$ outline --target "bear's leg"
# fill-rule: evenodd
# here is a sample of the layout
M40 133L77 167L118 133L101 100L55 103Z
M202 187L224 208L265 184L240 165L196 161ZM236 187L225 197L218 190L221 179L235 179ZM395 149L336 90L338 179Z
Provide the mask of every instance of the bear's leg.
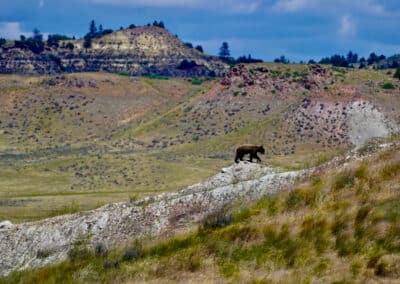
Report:
M252 162L253 157L253 153L250 153L250 157L249 162Z

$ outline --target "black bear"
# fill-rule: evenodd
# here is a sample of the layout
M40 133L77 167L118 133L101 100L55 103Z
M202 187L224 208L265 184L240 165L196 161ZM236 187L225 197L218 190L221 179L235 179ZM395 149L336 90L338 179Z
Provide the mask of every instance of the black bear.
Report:
M251 156L250 157L249 161L252 162L253 157L259 161L261 161L257 154L258 153L264 154L265 152L265 148L264 150L263 146L248 145L244 145L237 148L236 153L235 162L238 163L238 162L243 160L244 155L248 154Z

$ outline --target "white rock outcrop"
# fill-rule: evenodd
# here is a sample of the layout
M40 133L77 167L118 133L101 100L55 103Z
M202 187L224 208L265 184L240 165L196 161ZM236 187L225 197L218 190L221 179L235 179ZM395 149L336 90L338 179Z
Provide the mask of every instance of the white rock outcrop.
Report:
M64 260L73 246L74 241L85 236L89 237L88 246L92 248L99 244L111 248L117 245L122 245L147 236L157 236L166 232L173 232L180 228L189 226L205 218L210 214L222 209L227 205L241 201L246 202L256 200L266 194L274 193L287 187L293 183L297 177L303 175L305 171L289 172L278 172L272 168L252 163L242 162L223 169L221 172L205 181L188 187L178 192L162 194L134 202L124 202L112 204L90 211L56 217L34 222L14 225L3 222L4 226L0 230L0 275L7 275L13 271L38 267Z

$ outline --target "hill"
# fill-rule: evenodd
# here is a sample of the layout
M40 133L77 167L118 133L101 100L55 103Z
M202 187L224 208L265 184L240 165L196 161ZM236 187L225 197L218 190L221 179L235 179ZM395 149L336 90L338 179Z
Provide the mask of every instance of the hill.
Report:
M397 283L400 275L399 258L399 191L400 167L399 144L374 144L337 158L315 169L308 175L300 179L289 190L266 196L250 206L246 206L246 199L229 202L229 209L217 211L206 217L198 229L173 237L165 236L163 241L152 240L134 241L127 247L110 251L105 247L98 245L95 250L88 250L87 244L91 242L91 236L85 241L76 242L69 255L69 260L60 264L30 271L18 272L0 280L6 283L68 283L73 282L96 283L126 283L147 282L152 283L189 282L193 283L216 282L220 283L237 282L259 283L340 282L368 282ZM228 198L242 191L245 198L249 192L274 190L274 186L267 181L266 175L249 187L240 178L224 191L221 187L214 192ZM190 198L184 198L178 203L197 202L206 196L214 200L216 196L201 192L202 185L196 185L181 193L197 193ZM167 220L170 224L194 218L195 214L184 205L181 210L190 210ZM43 260L50 257L54 252L50 250L36 255ZM6 229L6 234L23 234L24 230L21 225L21 230ZM225 180L215 177L208 185L218 185ZM220 175L241 172L233 167L231 171L225 168ZM259 173L259 169L252 167L248 174ZM58 219L52 222L52 226L57 225ZM167 208L170 201L163 201ZM40 224L26 225L33 227Z
M0 75L0 219L18 222L41 219L45 217L92 209L110 202L131 200L163 192L174 191L207 178L224 166L229 165L233 159L235 146L247 143L264 145L268 154L261 158L268 163L288 169L302 169L321 163L340 153L363 143L373 137L395 137L399 132L400 83L385 70L353 70L315 65L262 64L235 65L222 79L198 78L131 77L104 73L87 73L29 77L13 75Z
M11 47L0 48L0 73L7 74L28 74L33 75L78 72L95 72L99 71L125 74L137 76L144 75L155 75L187 77L194 76L221 76L225 71L226 65L217 58L208 55L187 46L174 35L164 28L147 26L130 29L121 30L92 39L92 47L84 49L83 40L64 40L59 47L48 47L41 53L34 53L28 49ZM73 49L68 48L68 44L73 44Z

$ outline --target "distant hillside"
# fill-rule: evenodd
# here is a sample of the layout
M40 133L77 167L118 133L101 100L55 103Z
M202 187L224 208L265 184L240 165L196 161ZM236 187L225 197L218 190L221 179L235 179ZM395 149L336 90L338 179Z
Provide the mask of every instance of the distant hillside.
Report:
M27 49L12 47L0 48L0 73L7 74L28 74L32 75L43 74L53 74L67 72L92 72L103 71L137 76L142 75L160 75L178 77L203 76L221 76L225 71L226 65L217 58L207 55L187 46L174 35L165 29L153 26L121 30L93 39L91 48L84 48L84 39L63 41L59 48L47 47L43 52L36 54ZM73 49L68 48L68 42L73 44Z
M203 180L233 161L235 148L242 144L263 144L267 154L261 157L262 161L289 169L303 169L325 161L340 152L361 144L373 137L396 137L400 131L400 81L393 77L393 70L352 70L322 65L308 65L259 63L233 66L222 79L196 78L131 77L105 73L85 73L48 76L34 76L0 75L0 219L15 222L34 220L67 212L92 209L106 203L134 199L158 193L172 191Z

